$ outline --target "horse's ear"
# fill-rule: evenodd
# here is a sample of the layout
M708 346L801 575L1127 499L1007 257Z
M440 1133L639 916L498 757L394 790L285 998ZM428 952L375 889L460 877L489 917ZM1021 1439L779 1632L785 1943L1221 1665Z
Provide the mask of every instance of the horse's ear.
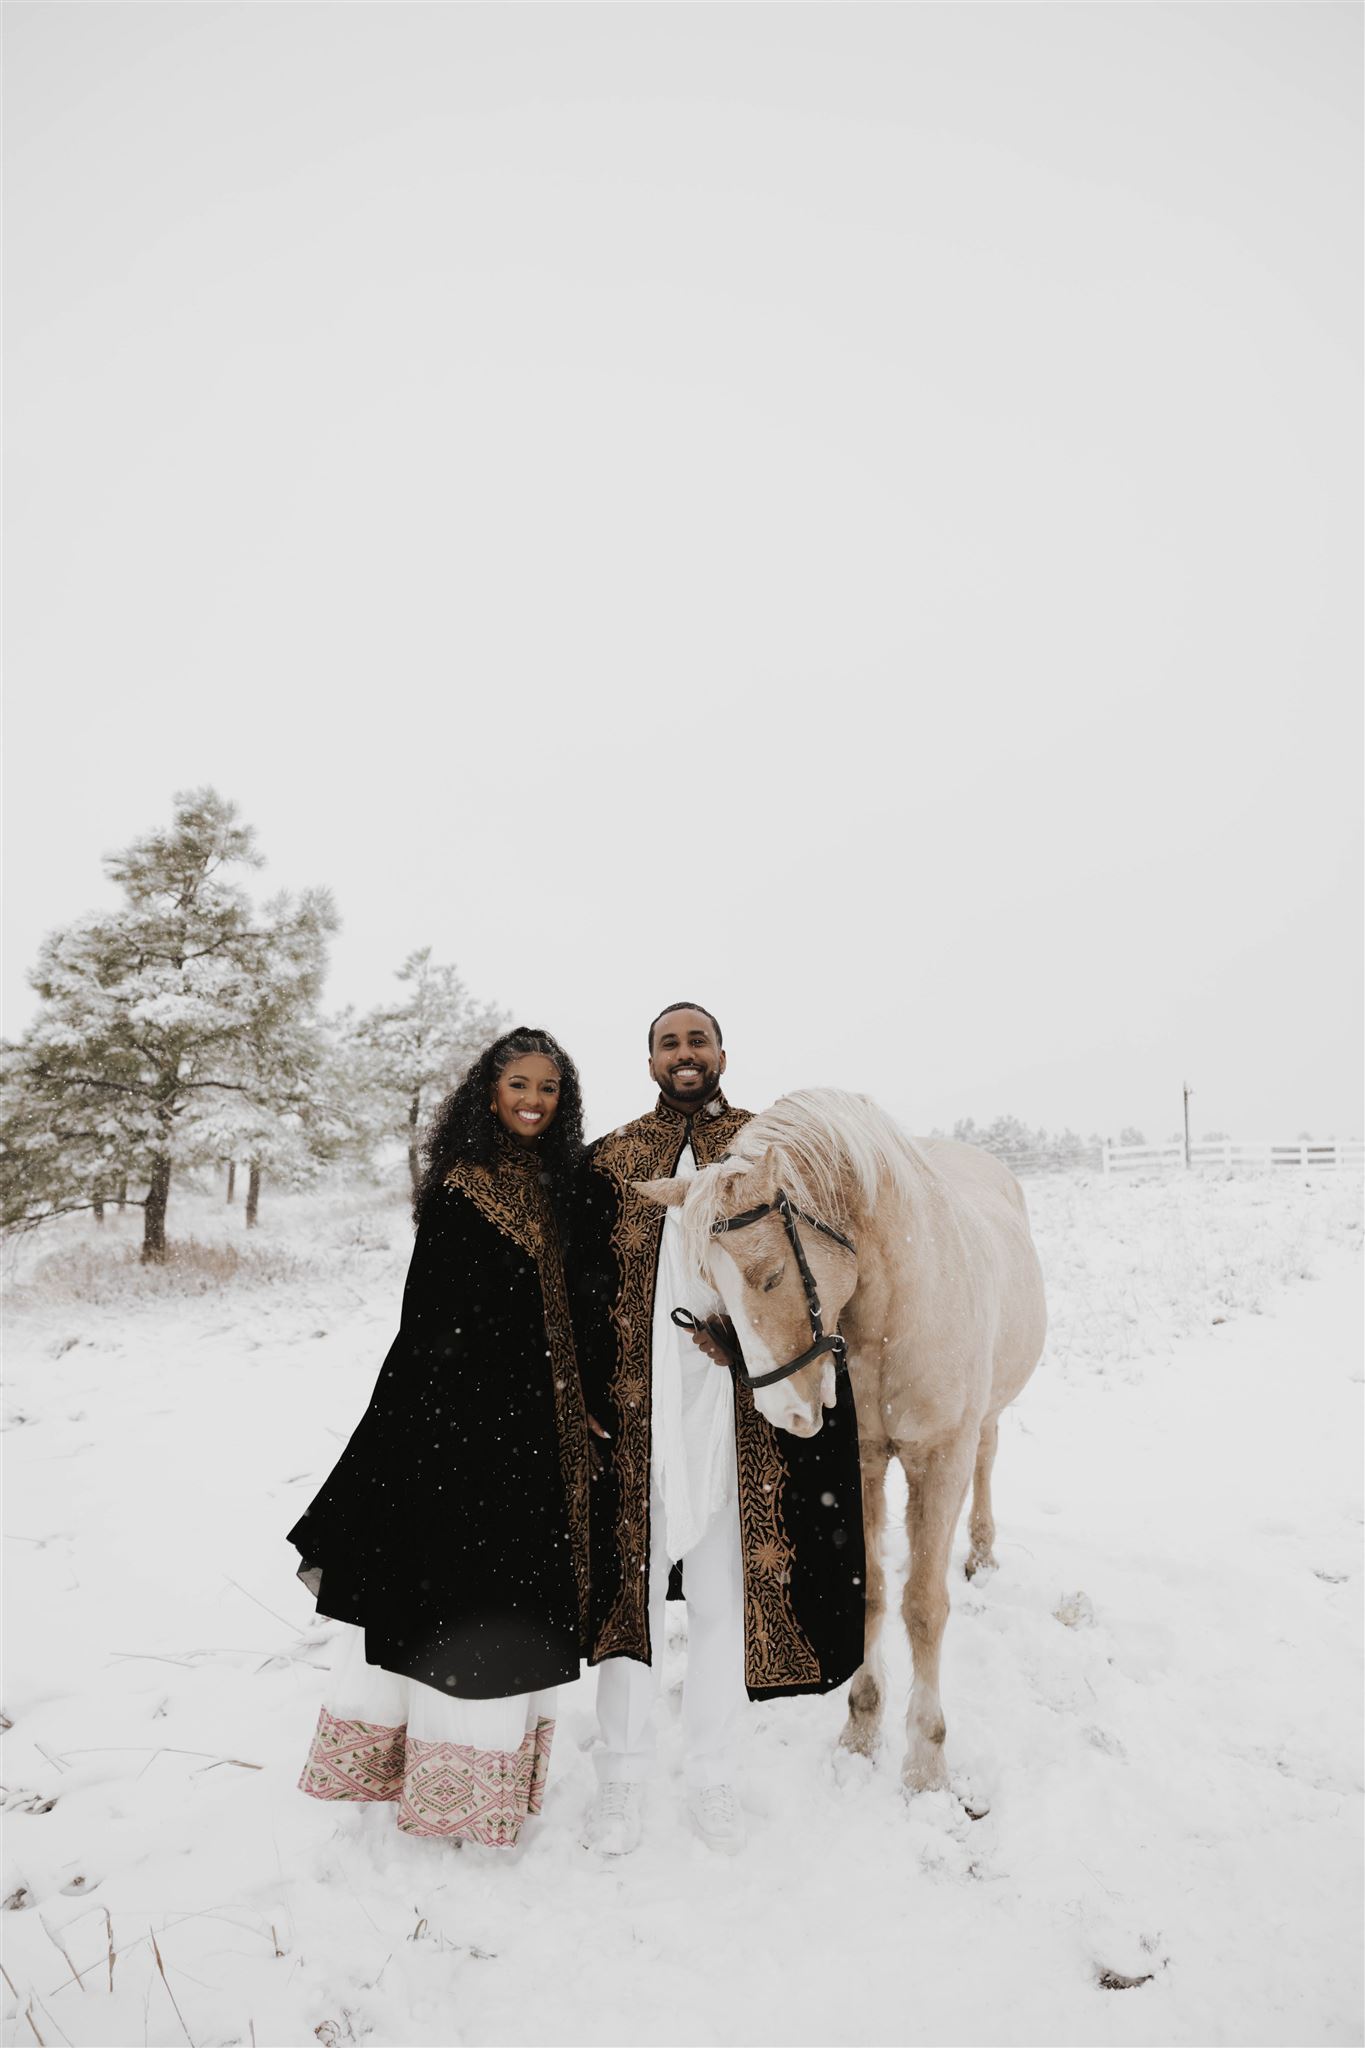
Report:
M777 1171L773 1150L769 1148L756 1160L749 1164L746 1176L746 1194L752 1194L756 1203L770 1201L777 1191Z
M661 1206L672 1207L681 1205L685 1198L689 1183L686 1178L664 1178L648 1181L637 1181L632 1183L636 1193Z

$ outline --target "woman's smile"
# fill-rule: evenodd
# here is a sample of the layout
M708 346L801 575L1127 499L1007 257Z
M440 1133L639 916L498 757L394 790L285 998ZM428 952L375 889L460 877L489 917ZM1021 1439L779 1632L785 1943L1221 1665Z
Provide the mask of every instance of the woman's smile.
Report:
M510 1064L496 1077L490 1107L506 1131L526 1144L534 1141L552 1122L559 1105L560 1074L553 1061L540 1054L528 1054Z

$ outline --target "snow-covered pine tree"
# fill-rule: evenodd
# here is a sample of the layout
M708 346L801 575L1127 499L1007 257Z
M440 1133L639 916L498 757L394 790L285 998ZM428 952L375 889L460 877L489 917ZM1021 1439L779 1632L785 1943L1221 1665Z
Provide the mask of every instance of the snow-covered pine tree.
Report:
M375 1137L399 1139L405 1146L414 1193L420 1180L421 1133L443 1096L453 1088L472 1060L512 1023L509 1015L495 1005L478 1002L471 996L455 967L432 962L430 946L411 952L396 976L408 989L404 1000L375 1009L351 1024L352 1067L359 1091L368 1097Z
M281 1093L295 1088L290 1035L305 1027L324 972L326 943L338 920L325 890L277 897L260 913L222 871L231 866L260 866L252 830L238 823L236 807L206 788L177 794L172 827L143 837L105 862L126 901L112 913L90 915L47 938L31 980L43 1005L22 1041L7 1057L5 1124L8 1176L2 1220L8 1228L89 1206L127 1177L146 1182L143 1259L165 1259L167 1202L175 1168L225 1156L224 1130L233 1102L258 1133L266 1117L281 1118Z
M236 1044L233 1059L236 1088L208 1093L193 1114L194 1156L245 1162L248 1170L244 1220L249 1229L257 1222L261 1190L266 1176L289 1187L302 1185L336 1154L347 1125L334 1096L325 1028L316 1008L326 968L326 930L295 916L291 899L281 896L263 907L267 927L276 934L256 1011Z
M1036 1160L1040 1133L1035 1133L1017 1117L1003 1113L971 1141L1002 1159L1015 1171L1026 1170Z
M1046 1166L1047 1170L1067 1172L1095 1168L1100 1162L1102 1141L1095 1137L1085 1139L1068 1126L1058 1134L1039 1132L1040 1148L1040 1164Z

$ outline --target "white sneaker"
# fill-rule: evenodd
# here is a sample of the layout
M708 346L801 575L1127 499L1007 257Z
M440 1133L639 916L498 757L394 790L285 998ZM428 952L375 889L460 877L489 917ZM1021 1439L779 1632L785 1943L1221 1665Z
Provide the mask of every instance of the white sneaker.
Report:
M734 1788L726 1782L691 1789L688 1796L689 1810L694 1828L708 1847L725 1854L737 1854L745 1846L746 1832L742 1811Z
M600 1787L597 1798L588 1816L583 1837L584 1845L605 1856L623 1855L632 1852L640 1843L642 1828L642 1806L640 1785L629 1781L606 1781Z

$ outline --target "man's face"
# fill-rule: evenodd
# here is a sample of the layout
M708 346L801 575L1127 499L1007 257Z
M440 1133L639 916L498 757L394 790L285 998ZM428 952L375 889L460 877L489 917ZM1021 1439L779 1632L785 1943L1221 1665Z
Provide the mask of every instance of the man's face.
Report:
M727 1056L717 1043L715 1028L704 1013L689 1009L667 1012L655 1025L648 1071L665 1098L675 1106L688 1112L707 1101L718 1091Z

